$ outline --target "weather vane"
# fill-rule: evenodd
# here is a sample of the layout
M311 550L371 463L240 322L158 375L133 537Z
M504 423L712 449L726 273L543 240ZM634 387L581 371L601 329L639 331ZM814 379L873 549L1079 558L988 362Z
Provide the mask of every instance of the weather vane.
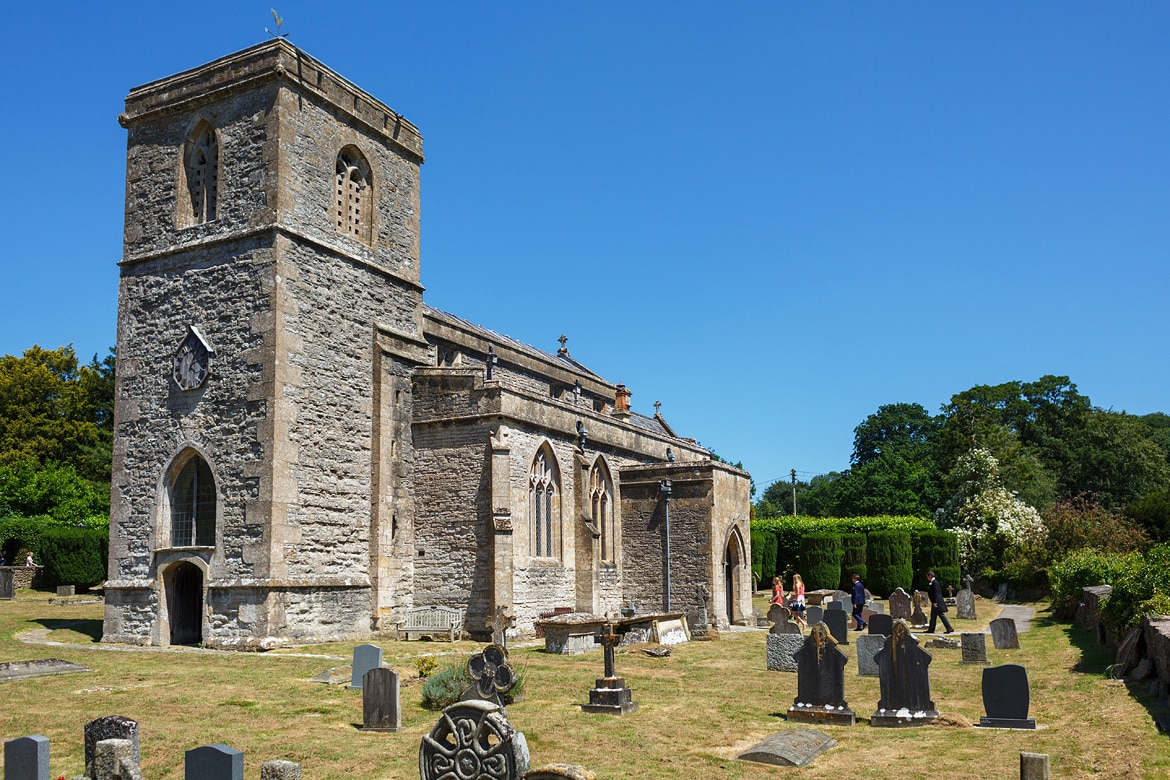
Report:
M276 38L285 38L290 34L286 32L282 32L283 20L278 14L275 8L270 8L271 12L275 22L276 28L276 32L274 33L266 28L265 29L266 32Z

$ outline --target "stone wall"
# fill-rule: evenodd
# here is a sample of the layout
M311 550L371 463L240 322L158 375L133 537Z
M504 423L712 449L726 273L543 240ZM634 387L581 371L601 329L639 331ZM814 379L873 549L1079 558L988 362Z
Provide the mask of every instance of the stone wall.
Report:
M1161 683L1160 690L1161 697L1165 698L1166 692L1170 687L1170 616L1145 616L1142 620L1142 630L1146 654L1153 666Z

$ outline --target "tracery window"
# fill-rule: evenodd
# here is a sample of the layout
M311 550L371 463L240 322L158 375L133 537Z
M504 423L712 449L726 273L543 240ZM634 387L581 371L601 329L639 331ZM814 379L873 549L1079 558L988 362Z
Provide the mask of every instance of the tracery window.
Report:
M558 478L554 455L546 445L539 450L530 469L529 481L530 555L537 557L557 557L559 550L560 502Z
M216 489L211 469L203 458L193 454L181 468L171 487L170 498L171 526L171 545L175 547L190 546L215 546Z
M372 190L369 166L364 157L355 147L347 146L338 153L336 164L334 220L337 232L354 237L368 244L371 236L371 220Z
M616 557L616 543L613 519L613 487L608 470L600 457L591 468L589 480L590 514L593 523L600 533L600 556L603 561L614 561Z
M193 224L202 224L216 219L218 174L218 144L214 129L206 123L200 123L189 142L186 157L186 175Z

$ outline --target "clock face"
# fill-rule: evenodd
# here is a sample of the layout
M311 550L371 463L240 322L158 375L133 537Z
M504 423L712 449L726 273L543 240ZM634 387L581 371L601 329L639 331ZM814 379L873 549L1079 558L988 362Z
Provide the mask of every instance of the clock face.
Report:
M180 390L191 390L199 387L204 383L210 372L210 355L206 346L194 331L189 331L186 338L180 347L173 360L173 377Z

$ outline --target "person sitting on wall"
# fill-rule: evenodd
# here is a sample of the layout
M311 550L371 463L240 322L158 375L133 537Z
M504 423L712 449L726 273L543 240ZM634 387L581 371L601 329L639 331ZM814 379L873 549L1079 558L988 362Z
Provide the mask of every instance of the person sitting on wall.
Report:
M25 565L28 567L33 567L37 564L34 563L33 555L30 551L27 555Z

